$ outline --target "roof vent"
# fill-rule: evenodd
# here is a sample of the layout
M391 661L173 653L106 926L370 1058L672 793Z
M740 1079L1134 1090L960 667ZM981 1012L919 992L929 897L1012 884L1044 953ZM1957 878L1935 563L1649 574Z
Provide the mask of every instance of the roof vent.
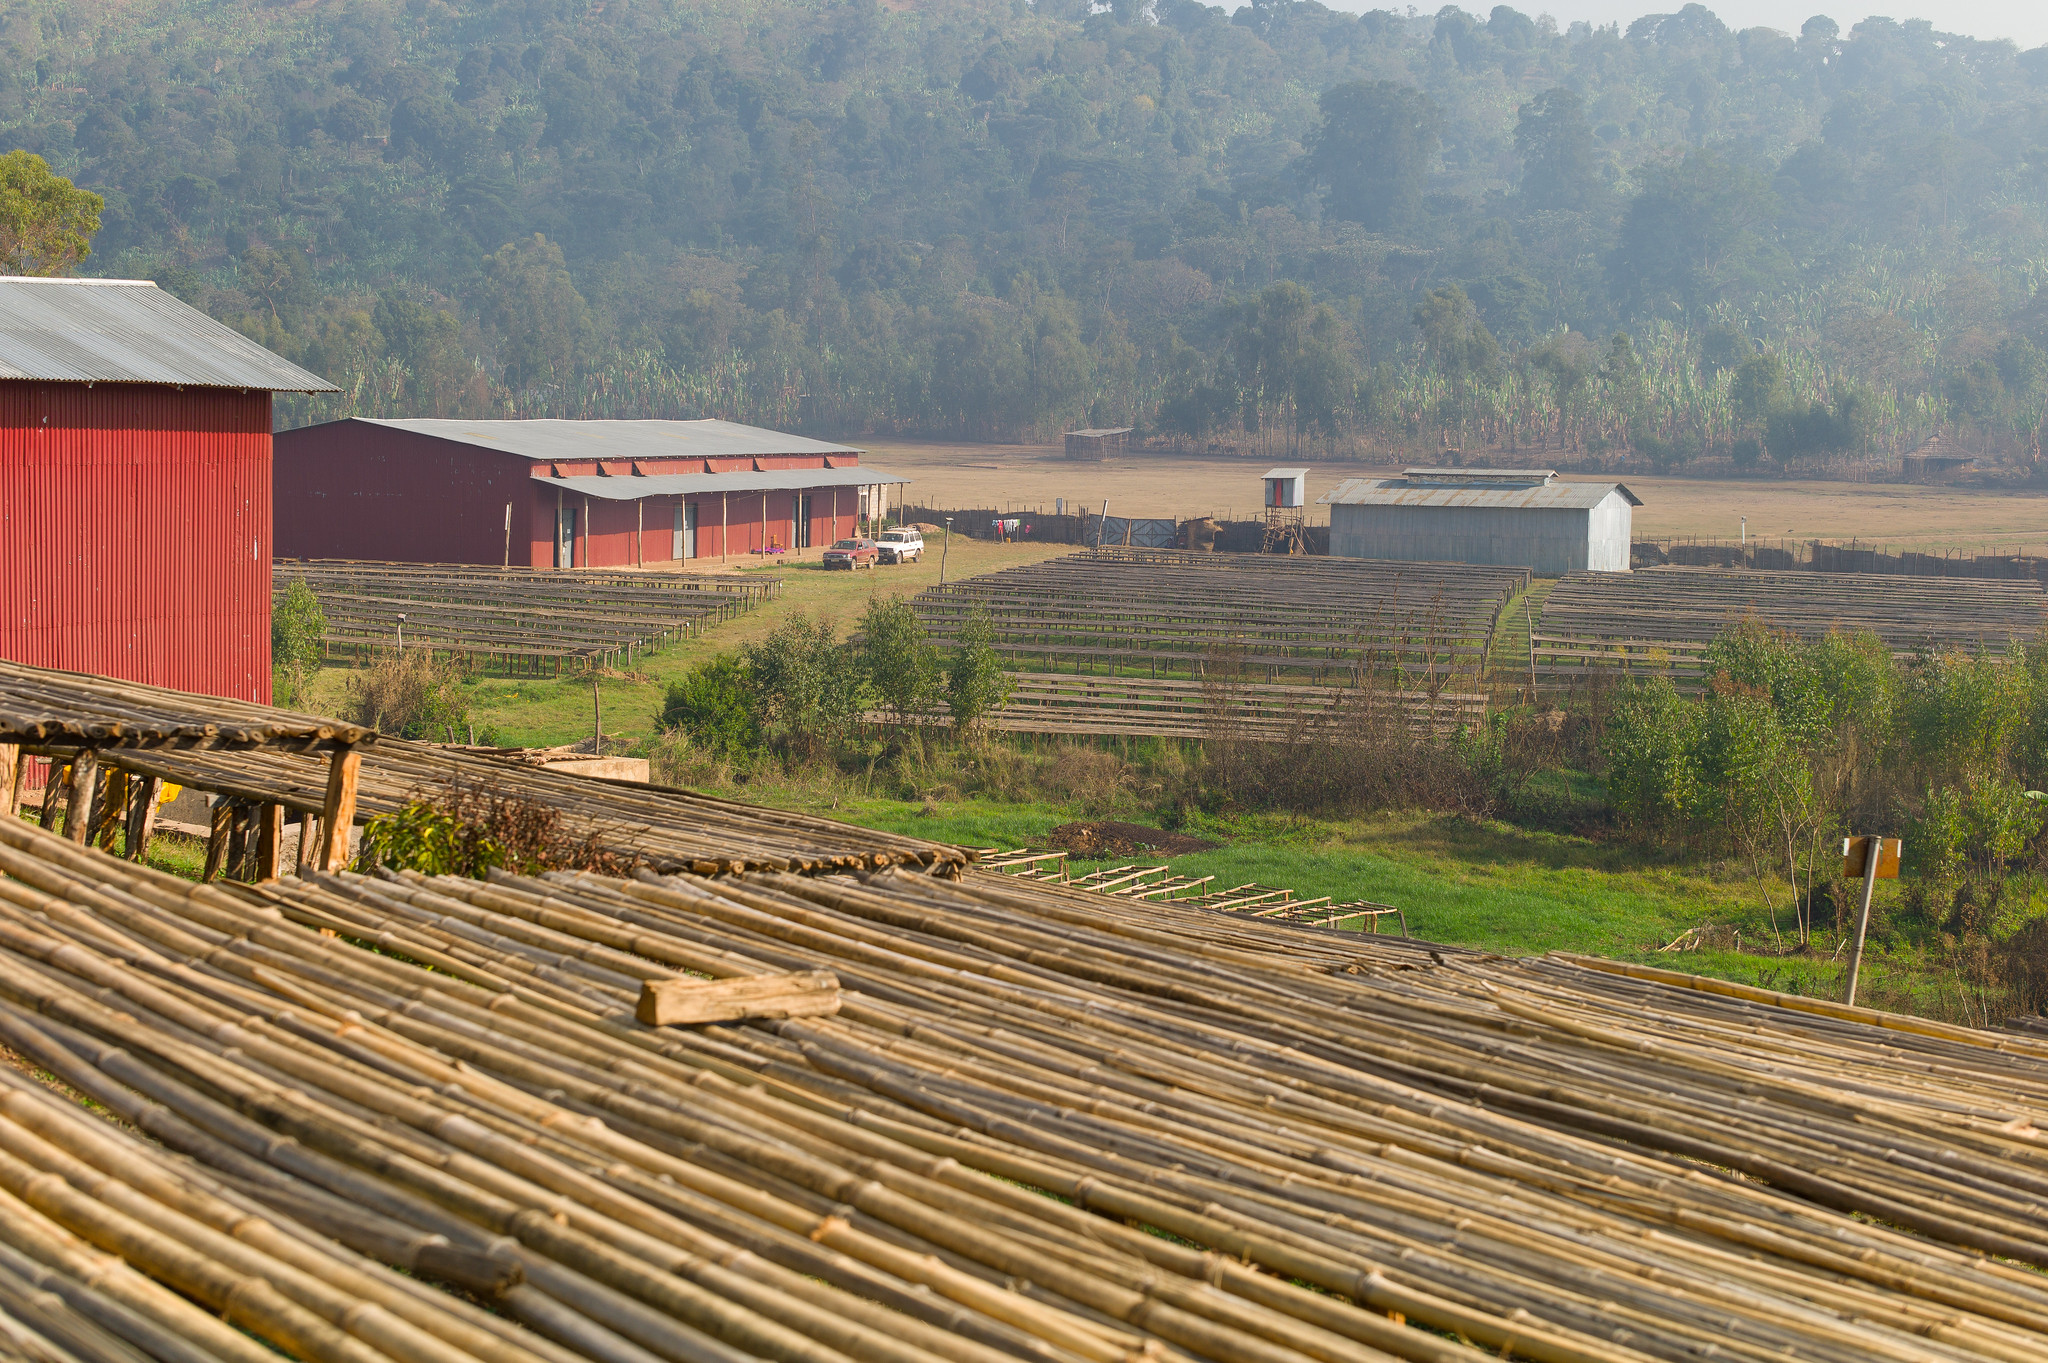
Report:
M1452 486L1515 486L1546 485L1557 479L1556 471L1547 469L1454 468L1409 468L1403 472L1408 482Z

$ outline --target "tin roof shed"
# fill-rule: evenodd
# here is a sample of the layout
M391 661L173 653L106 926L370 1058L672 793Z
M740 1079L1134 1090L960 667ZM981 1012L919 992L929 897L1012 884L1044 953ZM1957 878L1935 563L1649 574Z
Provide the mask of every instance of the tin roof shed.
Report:
M1566 482L1548 469L1458 469L1412 468L1399 477L1350 478L1318 500L1331 508L1331 554L1365 558L1523 566L1547 575L1580 570L1627 571L1632 509L1643 502L1628 487L1616 482Z

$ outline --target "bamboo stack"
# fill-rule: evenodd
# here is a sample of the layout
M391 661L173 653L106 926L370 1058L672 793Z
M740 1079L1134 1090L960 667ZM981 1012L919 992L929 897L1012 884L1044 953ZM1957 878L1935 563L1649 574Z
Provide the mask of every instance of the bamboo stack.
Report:
M254 886L193 884L0 820L0 1039L128 1124L115 1128L27 1080L0 1082L0 1195L0 1240L40 1262L127 1263L95 1283L173 1334L220 1322L304 1358L452 1362L483 1358L1115 1363L1125 1359L1620 1363L1651 1359L2002 1360L2048 1355L2048 1042L1917 1022L1910 1030L1551 959L1522 962L1099 895L971 870L960 882L892 870L836 875L450 877L317 875ZM648 981L827 970L841 983L836 1014L696 1028L642 1026L633 1003ZM452 1282L498 1314L424 1286Z
M375 730L343 721L300 714L260 704L208 697L104 677L29 666L0 660L0 742L97 748L116 747L233 750L267 748L307 752L374 742Z
M672 788L543 770L520 762L386 737L361 749L353 806L358 823L459 787L522 800L560 812L562 833L578 843L586 838L629 861L638 858L657 870L688 870L707 875L766 869L800 873L910 865L951 875L969 856L958 848L801 814L767 809ZM252 805L276 805L303 814L323 814L328 787L329 767L320 759L283 751L106 751L100 760L140 774L230 796Z

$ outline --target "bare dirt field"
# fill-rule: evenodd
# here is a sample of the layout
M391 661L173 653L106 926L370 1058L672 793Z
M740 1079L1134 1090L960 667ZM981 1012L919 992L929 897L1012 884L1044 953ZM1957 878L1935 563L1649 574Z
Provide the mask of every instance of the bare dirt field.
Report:
M1396 473L1399 467L1255 457L1181 456L1135 452L1103 463L1069 462L1056 445L989 445L880 440L867 445L869 463L916 479L905 492L910 505L1053 511L1061 498L1068 508L1099 510L1106 497L1113 515L1240 518L1257 515L1262 495L1261 475L1275 464L1306 464L1312 520L1328 519L1313 502L1346 478ZM1716 481L1629 475L1622 479L1646 503L1634 513L1637 538L1685 536L1736 538L1745 515L1752 538L1862 540L1896 548L2048 552L2048 495L2033 492L1979 491L1890 484L1748 480Z

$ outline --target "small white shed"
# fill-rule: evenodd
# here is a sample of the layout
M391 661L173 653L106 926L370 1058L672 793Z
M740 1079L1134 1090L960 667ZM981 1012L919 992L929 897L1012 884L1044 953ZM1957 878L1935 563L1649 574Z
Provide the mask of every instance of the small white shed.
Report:
M1308 470L1304 468L1274 468L1264 475L1265 498L1264 504L1269 510L1305 507L1305 486Z
M1372 559L1447 562L1526 567L1543 576L1560 576L1571 571L1629 571L1633 508L1643 502L1623 484L1610 482L1564 482L1553 470L1413 468L1398 478L1351 478L1318 500L1331 507L1331 555Z

